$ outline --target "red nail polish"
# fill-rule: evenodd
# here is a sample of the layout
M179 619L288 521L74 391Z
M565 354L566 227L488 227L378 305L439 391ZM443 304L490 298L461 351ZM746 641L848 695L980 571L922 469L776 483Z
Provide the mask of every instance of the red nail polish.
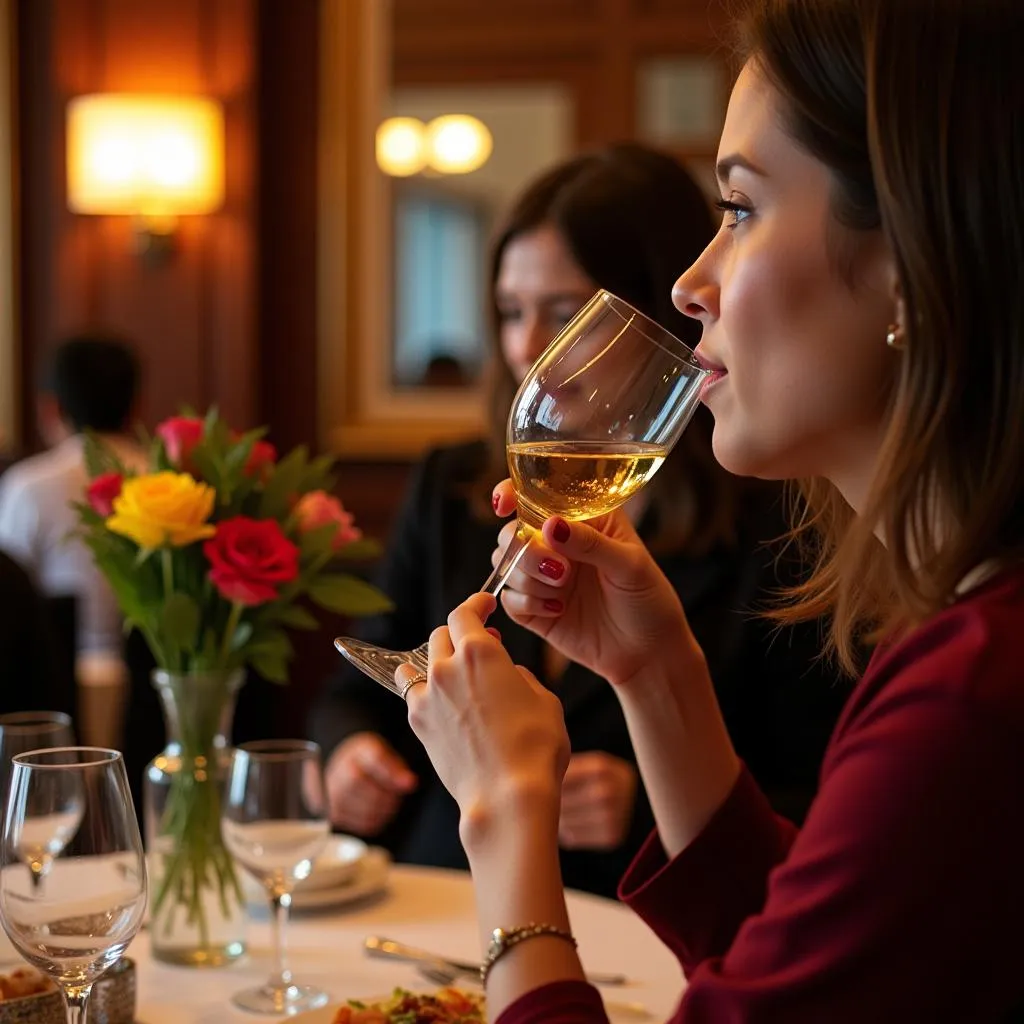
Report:
M570 536L570 529L568 524L563 520L559 519L552 528L552 533L555 540L562 543L568 541Z
M500 632L497 628L493 627L487 627L486 632L488 633L500 642L501 640L501 636Z
M500 501L500 495L496 493L492 495L492 506L495 512L497 512L499 507Z
M557 599L545 599L543 602L543 607L547 610L556 613L561 613L564 609L563 602Z
M549 558L545 558L538 564L538 570L544 575L553 580L559 580L563 575L566 567L560 562L554 559Z

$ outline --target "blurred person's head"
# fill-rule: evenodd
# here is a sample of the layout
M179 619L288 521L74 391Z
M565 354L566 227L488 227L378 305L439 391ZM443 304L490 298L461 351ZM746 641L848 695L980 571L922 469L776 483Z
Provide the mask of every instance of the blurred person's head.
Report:
M715 232L708 200L688 172L672 157L638 144L621 143L562 162L530 183L513 203L499 229L492 252L491 303L497 349L491 377L491 464L485 486L495 483L505 472L505 427L516 388L545 347L599 287L616 294L692 346L700 336L699 325L673 308L672 286L682 270L696 260ZM701 407L648 490L657 519L657 547L703 547L732 532L734 485L712 457L710 443L712 420Z
M116 336L98 333L77 335L66 340L55 349L44 379L38 405L39 430L47 444L54 444L67 437L88 430L103 434L122 433L129 425L136 401L139 377L138 361L131 347Z

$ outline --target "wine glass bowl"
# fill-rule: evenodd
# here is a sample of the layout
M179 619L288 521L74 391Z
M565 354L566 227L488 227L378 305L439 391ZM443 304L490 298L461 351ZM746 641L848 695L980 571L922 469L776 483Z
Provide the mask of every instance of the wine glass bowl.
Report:
M552 514L576 522L612 512L634 496L655 475L697 409L707 372L684 343L625 301L603 290L597 292L545 349L522 382L513 401L507 427L507 460L517 496L517 531L481 591L497 595L536 532ZM393 692L401 692L393 680L396 669L406 662L423 673L427 664L427 645L405 652L393 652L351 638L337 638L334 645L352 663Z
M64 993L69 1024L82 1020L93 982L121 958L140 927L146 903L147 881L142 844L120 752L104 749L65 747L23 753L15 757L6 811L0 875L0 923L18 952L29 962L55 980ZM45 861L46 885L38 885L32 861Z
M275 944L275 972L265 985L237 993L231 999L236 1006L252 1012L287 1016L324 1005L328 999L327 993L313 987L296 985L286 961L286 927L294 885L310 876L315 859L327 842L330 830L322 803L311 802L304 781L310 772L321 772L320 748L313 742L298 740L269 740L245 743L234 751L221 823L225 846L241 867L263 885L271 905Z

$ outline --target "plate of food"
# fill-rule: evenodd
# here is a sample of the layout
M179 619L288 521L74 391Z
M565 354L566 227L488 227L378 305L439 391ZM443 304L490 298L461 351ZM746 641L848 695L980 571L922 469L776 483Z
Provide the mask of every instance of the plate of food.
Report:
M396 988L390 996L363 1000L352 1000L339 1004L334 1004L289 1018L289 1024L486 1024L486 1014L483 996L451 987L447 987L428 993L417 992Z

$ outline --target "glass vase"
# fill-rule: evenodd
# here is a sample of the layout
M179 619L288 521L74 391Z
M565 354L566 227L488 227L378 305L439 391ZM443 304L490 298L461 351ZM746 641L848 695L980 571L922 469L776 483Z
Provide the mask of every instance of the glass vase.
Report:
M218 966L232 962L245 953L245 903L237 871L220 834L222 794L230 759L228 739L237 694L245 675L240 671L175 674L157 669L152 681L161 699L167 732L167 746L147 767L144 788L144 813L150 876L150 935L154 958L179 965Z

